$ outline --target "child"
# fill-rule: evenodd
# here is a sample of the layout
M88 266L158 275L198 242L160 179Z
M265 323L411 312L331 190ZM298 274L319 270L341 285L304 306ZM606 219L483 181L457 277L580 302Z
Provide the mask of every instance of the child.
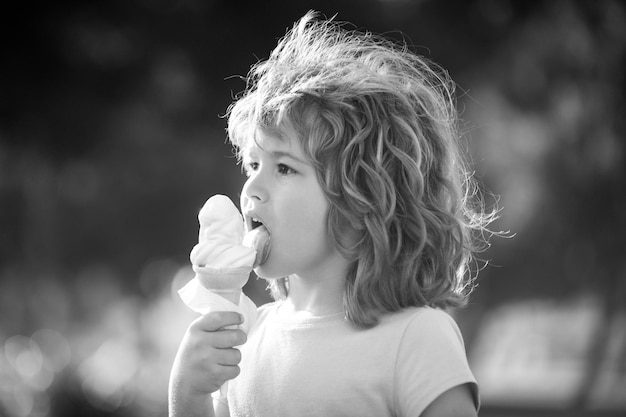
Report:
M332 21L319 20L310 11L286 34L268 60L252 67L246 92L229 108L228 135L237 149L248 177L241 194L241 209L250 226L262 223L271 234L271 252L266 262L254 269L257 275L268 280L275 302L260 307L256 324L247 334L227 327L242 322L237 313L215 312L201 317L190 326L180 348L171 376L170 415L265 416L476 416L479 402L477 385L468 365L459 329L443 308L463 306L474 282L465 269L476 246L471 235L482 232L493 217L471 207L471 182L457 149L456 115L453 105L453 85L446 76L409 51L368 33L353 32ZM211 404L210 395L229 379L228 396Z

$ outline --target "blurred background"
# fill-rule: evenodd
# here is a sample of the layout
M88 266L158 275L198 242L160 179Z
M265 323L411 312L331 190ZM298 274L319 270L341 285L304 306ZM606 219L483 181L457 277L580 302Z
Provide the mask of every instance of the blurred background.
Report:
M445 67L458 84L459 104L476 174L502 211L495 230L510 230L514 237L493 239L470 306L455 313L464 334L470 362L482 387L482 416L626 415L626 192L625 157L626 5L623 1L403 0L264 1L245 3L223 0L117 0L45 2L2 14L2 64L0 68L0 416L166 416L167 378L178 343L194 315L183 306L175 292L192 277L187 255L197 240L197 212L210 194L225 193L237 201L243 179L226 139L223 115L233 96L245 87L240 78L257 59L264 58L292 23L311 8L414 45L415 50ZM259 304L269 300L262 282L251 280L246 290Z

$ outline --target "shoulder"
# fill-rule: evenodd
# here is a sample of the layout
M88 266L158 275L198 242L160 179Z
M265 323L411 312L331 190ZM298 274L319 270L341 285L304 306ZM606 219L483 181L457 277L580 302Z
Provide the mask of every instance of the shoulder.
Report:
M430 307L414 307L412 308L408 308L403 311L409 318L412 323L420 323L425 325L432 323L442 324L446 323L456 327L456 323L450 314L444 310Z
M407 348L411 350L418 348L421 353L430 348L436 348L440 345L456 345L464 354L464 345L460 330L453 318L445 311L428 307L410 307L397 312L389 313L382 316L378 324L366 332L371 336L386 341L387 345L395 345L401 355L405 353L402 348Z
M450 314L443 310L426 307L422 307L412 314L410 322L408 326L409 330L422 332L426 334L439 333L444 334L453 339L458 339L462 344L462 337L461 332L457 324Z
M422 412L432 403L437 411L438 406L434 402L440 395L444 400L449 394L453 400L458 397L456 387L463 386L461 394L469 393L471 399L470 404L478 406L479 402L477 383L469 367L461 333L454 319L446 311L426 307L406 309L385 319L402 327L402 338L397 350L394 384L399 415L410 415L416 411Z
M436 337L437 335L462 342L462 336L458 326L452 317L445 311L428 307L413 307L385 316L381 320L382 326L391 326L404 332L404 338L411 338L416 337L420 339L430 336Z
M390 319L397 322L396 326L401 326L402 336L398 353L400 360L419 356L420 361L426 361L429 366L433 364L432 360L437 360L448 363L452 358L459 362L466 363L466 355L464 342L460 329L452 317L446 311L425 307L407 309L398 314L398 317Z

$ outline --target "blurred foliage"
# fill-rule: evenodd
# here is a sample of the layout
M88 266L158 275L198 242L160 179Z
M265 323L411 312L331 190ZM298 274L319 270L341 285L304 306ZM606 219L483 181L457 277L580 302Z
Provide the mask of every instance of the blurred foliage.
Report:
M529 253L521 256L519 252L507 250L500 262L507 264L507 286L513 296L527 296L539 290L551 296L559 296L584 289L602 292L614 290L619 281L624 282L625 266L621 255L626 247L626 237L617 231L626 229L625 123L624 119L626 86L624 73L626 30L622 4L613 2L552 2L546 4L541 15L531 19L512 36L501 44L486 67L490 73L474 84L492 107L476 109L476 119L491 125L485 135L476 138L484 158L480 164L496 175L486 175L485 181L501 195L504 206L503 217L518 235L512 244Z
M514 239L494 239L491 249L481 256L492 263L482 271L473 304L460 319L470 346L484 316L495 307L515 299L539 298L560 299L586 292L601 298L603 311L589 356L587 384L594 381L612 317L626 307L626 201L625 148L626 8L622 1L418 0L265 1L246 4L222 0L47 2L25 10L3 14L0 95L0 354L0 415L165 415L167 374L177 343L191 317L172 294L189 276L187 256L197 237L197 211L208 196L222 192L237 201L243 179L225 135L223 116L234 95L245 87L240 78L256 60L266 56L286 29L310 8L406 42L448 70L459 85L459 104L468 127L469 147L479 176L488 191L499 197L503 215L494 228L513 231ZM249 291L257 301L267 300L260 284L252 282ZM586 386L582 386L573 406L584 409Z

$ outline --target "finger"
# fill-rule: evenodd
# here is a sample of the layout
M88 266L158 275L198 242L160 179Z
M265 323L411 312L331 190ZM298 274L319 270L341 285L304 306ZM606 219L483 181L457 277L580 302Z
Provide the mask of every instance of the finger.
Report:
M242 345L246 342L247 338L246 334L240 329L226 329L219 332L215 332L213 335L213 339L212 346L219 349L223 349L232 348L232 347Z
M236 365L230 366L219 365L215 371L216 376L223 381L232 380L240 374L240 367Z
M241 361L241 353L238 349L234 348L229 348L227 349L220 349L215 352L215 359L218 364L224 366L237 366Z
M240 313L229 311L217 311L208 313L200 317L193 322L192 326L202 331L212 332L220 330L228 326L235 326L240 324L243 322L243 318Z

